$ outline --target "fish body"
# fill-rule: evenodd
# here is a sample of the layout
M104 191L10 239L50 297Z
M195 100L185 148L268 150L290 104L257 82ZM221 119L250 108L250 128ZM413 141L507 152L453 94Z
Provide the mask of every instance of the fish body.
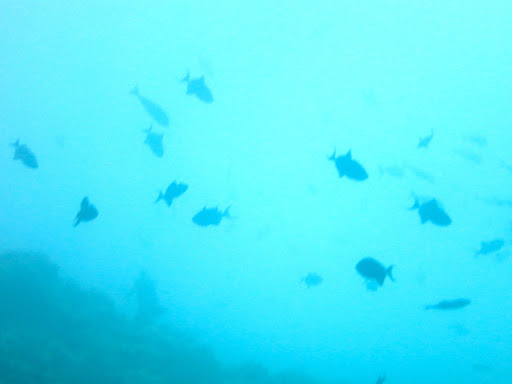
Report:
M475 254L476 256L481 255L485 255L496 252L500 250L501 250L505 243L503 239L493 239L495 240L481 242L481 246L479 251Z
M308 288L319 285L323 282L323 278L319 275L316 273L308 273L306 276L301 279L301 283L302 281L306 286Z
M145 97L140 94L139 91L138 86L135 86L129 93L133 95L138 99L140 103L148 114L152 117L154 121L163 126L166 127L169 125L169 119L165 111L159 105Z
M427 148L432 140L434 135L433 129L430 135L427 136L419 139L418 148Z
M356 263L356 268L357 272L367 280L371 282L377 282L379 286L382 286L386 277L388 277L393 281L392 271L393 267L392 265L386 268L383 264L376 260L372 258L365 258Z
M149 129L144 132L147 134L144 143L149 146L154 155L160 158L163 157L164 152L163 143L163 134L153 132L151 126Z
M366 171L362 165L352 158L350 149L345 155L336 157L336 152L334 151L332 155L328 159L334 162L340 178L344 176L350 179L357 181L363 181L367 179L368 175Z
M88 197L84 197L81 203L81 208L77 215L76 215L73 226L75 227L81 222L86 222L91 221L98 217L98 211L94 205L90 204Z
M376 384L381 384L385 383L386 379L386 376L384 375L380 376L379 376L376 382Z
M448 300L444 300L439 302L439 303L432 305L428 305L424 308L427 310L435 309L436 310L454 310L463 308L467 306L471 303L471 300L463 298L458 298L460 299Z
M38 169L38 162L36 157L34 153L24 144L20 144L18 139L15 143L11 144L15 149L13 160L19 160L27 167L33 169Z
M206 205L203 209L193 216L192 221L196 224L200 226L219 225L223 217L230 218L229 211L229 207L223 212L218 209L217 207L213 208L206 208Z
M423 224L429 221L438 226L449 226L452 222L450 217L440 205L438 201L435 198L427 201L428 202L420 203L418 199L415 199L415 203L411 208L411 210L417 209L422 223Z
M187 83L187 88L186 95L194 95L200 100L204 102L209 104L213 102L213 96L211 90L206 86L204 76L197 78L191 78L189 73L181 80Z
M165 193L160 192L158 197L155 203L161 201L159 200L164 200L169 207L171 206L174 199L180 196L185 193L188 188L188 185L183 183L178 183L174 180L168 187L165 192Z

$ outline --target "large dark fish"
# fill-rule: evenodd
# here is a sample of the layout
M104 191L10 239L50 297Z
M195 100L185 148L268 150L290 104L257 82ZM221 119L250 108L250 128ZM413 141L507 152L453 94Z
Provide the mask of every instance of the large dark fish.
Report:
M193 216L192 221L196 224L200 226L219 225L223 217L230 218L229 211L229 207L224 210L226 211L222 212L216 207L214 208L206 208L206 205L203 209Z
M441 301L438 303L433 305L429 305L425 306L425 309L428 310L434 309L437 310L454 310L463 308L467 306L471 303L471 300L463 298L458 298L460 299L449 300L445 300Z
M163 143L163 134L153 132L152 130L152 126L150 126L150 128L144 131L147 134L145 139L144 144L147 144L155 156L159 157L159 158L163 157L164 152Z
M383 264L376 260L372 258L365 258L356 263L356 268L357 272L367 280L377 282L381 286L382 286L386 277L389 277L393 282L394 280L392 273L393 265L386 268Z
M167 115L163 108L154 102L141 95L139 92L138 86L135 86L129 93L137 97L140 103L149 115L159 124L165 127L169 126L169 120Z
M183 183L178 183L174 180L167 188L165 192L165 193L160 192L158 197L155 202L156 203L160 201L160 200L164 200L169 207L171 206L174 199L180 196L185 193L188 188L188 185Z
M433 129L430 134L430 135L427 136L419 139L418 148L427 148L431 141L432 141L434 134Z
M20 160L23 164L29 168L36 169L38 168L38 162L36 157L32 151L24 144L19 144L19 138L16 142L11 144L15 149L13 160Z
M385 383L386 379L386 376L384 375L380 376L379 376L376 382L376 384L381 384Z
M320 285L323 281L322 277L316 273L308 273L306 276L301 279L301 282L305 284L307 288Z
M436 199L431 199L424 203L420 203L416 197L415 202L411 209L412 210L418 209L419 217L420 215L421 223L423 224L429 221L436 225L441 226L448 226L452 223L451 219L445 211L440 205Z
M210 89L206 86L204 76L197 78L191 78L190 73L186 73L188 74L181 80L187 83L187 90L186 95L194 95L200 100L206 103L213 103L213 96Z
M368 175L366 171L360 163L352 159L351 152L350 149L346 155L336 157L336 150L328 159L334 162L340 178L344 176L350 179L357 181L362 181L367 179Z
M98 215L98 211L94 205L90 204L88 197L84 197L81 203L81 208L77 215L76 215L73 226L75 227L81 222L86 222L94 220Z

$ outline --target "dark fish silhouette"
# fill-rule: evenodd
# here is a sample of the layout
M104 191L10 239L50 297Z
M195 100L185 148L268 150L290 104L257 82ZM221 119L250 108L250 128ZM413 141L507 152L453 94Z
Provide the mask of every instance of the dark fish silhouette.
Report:
M152 131L152 126L149 126L151 127L143 132L147 133L144 143L148 145L151 150L154 154L156 156L160 158L163 157L164 152L163 145L163 134L156 133Z
M385 383L386 379L386 376L384 375L380 376L379 376L376 382L376 384L381 384Z
M32 151L24 144L19 144L19 138L16 142L11 144L15 149L13 160L19 160L26 166L33 169L38 169L38 162L36 157Z
M229 207L224 210L226 211L222 212L217 207L213 208L206 208L206 205L202 210L197 213L192 219L194 223L200 226L219 225L223 217L230 218L229 211Z
M213 103L213 96L210 89L206 86L204 76L199 77L194 79L190 77L190 73L186 73L188 74L181 80L187 83L187 90L186 95L194 95L200 100L206 103Z
M427 310L435 309L436 310L452 310L459 309L463 308L467 306L471 303L471 300L463 298L458 298L460 299L450 300L444 300L439 302L439 303L432 305L428 305L424 308Z
M481 242L481 246L479 251L476 252L475 256L482 255L486 255L501 250L505 243L506 242L502 239L493 239L495 240Z
M317 286L321 284L323 282L323 278L319 275L316 273L308 273L306 276L301 279L301 282L305 284L307 288L309 288L313 286Z
M360 163L352 159L351 152L350 149L346 155L336 157L336 150L328 159L334 162L340 178L344 176L350 179L358 181L362 181L367 179L368 175L366 171Z
M372 258L364 258L357 263L356 268L357 272L367 280L371 283L374 281L378 283L380 287L382 286L386 277L389 277L393 282L394 280L392 273L393 266L386 267L378 261Z
M169 126L169 120L167 115L163 108L154 102L141 95L139 92L138 86L135 86L129 93L137 97L140 103L149 115L159 124L165 127Z
M160 192L158 197L155 202L156 203L163 199L169 207L170 207L174 199L180 196L185 193L188 188L188 185L183 183L178 183L174 180L167 188L165 192L165 193Z
M429 221L436 225L441 226L449 226L452 222L451 218L448 215L440 205L436 199L431 199L424 203L420 203L416 197L415 202L411 209L412 210L418 209L419 217L420 215L421 223L423 224Z
M84 197L81 203L81 208L77 215L76 215L73 226L75 227L81 222L86 222L94 220L98 215L98 211L94 205L90 204L88 197Z
M427 148L431 141L432 141L434 134L433 130L432 130L430 135L427 136L419 139L419 142L417 146L419 148Z

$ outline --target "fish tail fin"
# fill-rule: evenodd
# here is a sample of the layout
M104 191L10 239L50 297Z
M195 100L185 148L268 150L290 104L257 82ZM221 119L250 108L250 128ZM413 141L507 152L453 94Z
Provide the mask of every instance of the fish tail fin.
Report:
M139 90L137 85L136 85L130 90L129 94L132 95L139 96Z
M190 79L190 71L187 71L187 73L185 77L181 79L181 82L188 82Z
M328 160L333 161L337 160L336 159L336 149L334 149L332 155L328 157Z
M231 218L230 212L229 211L231 207L232 206L229 206L224 210L223 215L223 216L227 218Z
M435 307L431 305L427 305L423 308L426 310L430 310L434 308Z
M164 196L162 192L160 190L159 195L155 201L154 203L158 203L161 199L163 199Z
M395 280L395 279L392 274L392 271L394 267L394 265L391 265L387 268L386 273L388 277L389 277L392 282L396 281Z

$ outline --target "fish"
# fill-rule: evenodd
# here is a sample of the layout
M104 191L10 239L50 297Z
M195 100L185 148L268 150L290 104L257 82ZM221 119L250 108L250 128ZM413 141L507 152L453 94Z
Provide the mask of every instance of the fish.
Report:
M308 273L306 276L301 279L301 282L305 284L307 288L320 285L323 281L322 277L316 273Z
M218 209L218 207L212 208L208 208L207 209L205 205L202 210L197 213L193 216L192 221L196 224L200 226L219 225L221 221L224 217L226 218L230 218L229 209L230 207L226 208L223 212Z
M380 375L382 376L379 376L376 382L376 384L381 384L385 383L386 379L386 376L384 375Z
M163 108L154 102L141 95L139 92L138 86L135 86L130 92L130 94L135 96L148 114L151 116L154 121L163 126L168 128L169 123L169 119L166 113Z
M11 144L15 149L13 160L19 160L27 167L33 169L37 169L39 165L36 157L34 153L29 149L27 145L23 144L20 144L19 139L16 142Z
M430 309L439 310L454 310L463 308L469 305L470 305L471 301L470 299L462 298L458 298L460 299L449 300L445 300L441 301L438 303L433 305L429 305L425 306L425 310L432 310Z
M434 133L432 129L430 135L420 138L418 143L417 148L427 148L432 140L434 136Z
M456 149L454 149L453 152L463 158L477 165L478 165L482 164L483 160L481 156L471 151Z
M183 183L178 183L174 180L167 188L165 192L165 193L160 192L158 197L155 202L156 203L160 201L160 200L164 200L168 206L169 207L171 206L174 199L180 196L186 192L188 188L188 185Z
M381 174L386 174L396 178L403 178L405 175L405 170L403 167L396 165L392 165L390 166L379 166L379 170Z
M163 134L156 133L152 131L152 126L150 126L150 128L144 131L147 134L145 139L144 144L147 144L155 156L159 157L159 158L163 157L164 152L163 145Z
M475 371L482 373L489 373L492 371L492 367L491 366L479 363L476 363L472 365L472 366Z
M328 158L330 161L334 161L337 170L340 178L344 176L350 179L357 181L363 181L368 178L368 174L361 164L355 160L352 159L351 150L350 150L344 155L336 157L336 151Z
M98 217L98 211L94 205L90 204L88 197L84 197L81 202L81 208L80 210L76 216L74 222L73 227L76 227L79 223L84 222L92 221Z
M211 91L206 85L204 76L197 78L191 78L190 73L186 73L188 74L181 80L187 83L187 88L186 95L194 95L200 100L204 102L209 104L213 102L213 96Z
M376 260L372 258L364 258L356 264L356 271L368 281L371 283L377 282L379 286L382 286L386 277L389 277L390 280L394 282L395 280L392 274L393 265L386 268L383 264Z
M413 210L417 209L422 223L423 224L429 221L438 226L449 226L452 222L450 217L440 205L436 199L431 199L424 203L419 202L418 198L415 198L415 204L409 209Z
M505 243L504 239L499 238L501 239L496 239L488 241L485 241L481 242L481 244L480 248L475 254L475 256L481 255L485 255L496 252L502 249Z

